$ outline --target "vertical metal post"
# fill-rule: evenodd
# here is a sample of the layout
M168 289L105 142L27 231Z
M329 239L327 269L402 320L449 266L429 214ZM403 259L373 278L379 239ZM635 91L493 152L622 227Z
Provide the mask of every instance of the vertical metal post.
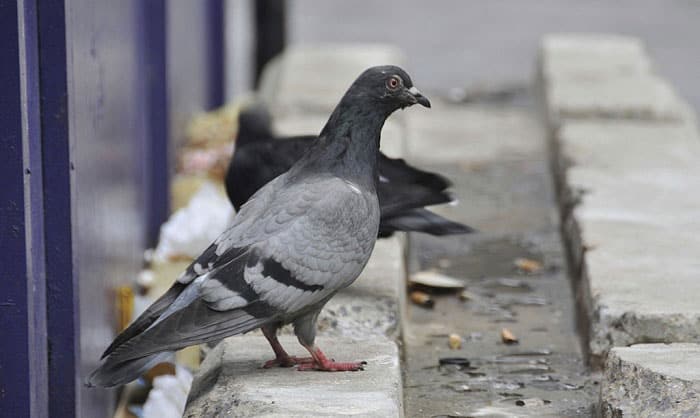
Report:
M146 223L147 245L153 246L157 243L160 226L167 218L169 213L169 177L170 173L169 160L169 123L167 61L167 5L165 0L150 0L143 2L142 26L144 30L144 48L142 54L146 71L145 80L147 137L145 143L144 161L147 184L145 188L147 215Z
M74 273L71 220L72 216L71 197L71 175L72 167L69 135L65 0L37 0L38 7L39 59L39 70L41 105L42 152L44 187L44 208L47 291L47 319L49 354L49 416L77 416L78 357L79 353L78 287Z
M272 58L282 52L285 46L286 25L285 14L285 0L254 0L255 10L255 20L256 50L255 75L256 85L258 84L262 70L267 62Z
M223 105L225 101L225 13L223 0L208 0L206 4L206 16L207 20L204 27L207 32L205 39L208 58L208 103L208 107L213 108Z
M42 192L41 145L39 118L37 59L36 4L34 0L9 1L0 0L0 48L5 56L0 77L0 89L3 93L0 102L0 173L4 185L0 190L0 264L3 273L0 279L0 328L4 332L0 341L0 410L15 416L46 416L48 408L47 362Z

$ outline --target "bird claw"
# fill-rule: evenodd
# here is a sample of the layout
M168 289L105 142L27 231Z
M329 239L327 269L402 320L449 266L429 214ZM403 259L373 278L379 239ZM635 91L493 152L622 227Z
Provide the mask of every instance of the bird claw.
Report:
M313 362L299 364L297 371L327 371L331 372L350 371L357 371L364 370L364 366L368 363L366 361L356 362L336 362L332 360L323 363Z
M303 365L311 363L315 363L312 357L302 357L288 356L286 357L279 357L268 361L263 364L262 368L283 367L292 367L296 365Z

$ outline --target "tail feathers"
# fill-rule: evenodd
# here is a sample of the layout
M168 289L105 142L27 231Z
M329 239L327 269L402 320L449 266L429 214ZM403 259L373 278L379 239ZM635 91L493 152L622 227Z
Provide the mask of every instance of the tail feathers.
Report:
M396 182L400 183L426 187L435 191L441 191L446 189L451 186L451 182L442 175L428 171L422 170L414 166L409 165L405 160L392 158L380 153L379 160L379 170L380 176L391 182Z
M380 236L387 236L396 231L417 232L421 232L437 236L464 234L476 232L474 228L468 226L457 222L451 221L426 209L413 209L415 210L407 211L398 216L387 219L382 219L380 227Z
M125 384L137 378L144 373L157 364L169 360L173 354L172 352L163 352L140 358L123 361L120 361L109 356L103 360L101 365L97 369L91 373L85 381L85 385L91 387L95 386L106 387L112 387Z

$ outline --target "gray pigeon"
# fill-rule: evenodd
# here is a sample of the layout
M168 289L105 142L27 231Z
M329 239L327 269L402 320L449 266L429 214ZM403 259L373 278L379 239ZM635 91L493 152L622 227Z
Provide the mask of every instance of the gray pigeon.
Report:
M171 288L115 339L102 356L102 363L87 379L87 384L109 387L129 382L176 350L261 328L277 358L266 363L265 367L298 365L299 370L354 371L362 369L364 362L336 362L328 358L314 343L317 316L324 305L337 292L351 284L359 275L368 261L377 237L380 215L376 191L377 161L380 133L386 118L396 110L417 104L430 107L430 102L413 85L407 73L394 65L369 68L353 83L333 112L314 145L289 171L275 178L253 195L235 217L231 226L192 263ZM310 358L296 358L288 355L278 341L277 330L290 322L299 341L311 354Z

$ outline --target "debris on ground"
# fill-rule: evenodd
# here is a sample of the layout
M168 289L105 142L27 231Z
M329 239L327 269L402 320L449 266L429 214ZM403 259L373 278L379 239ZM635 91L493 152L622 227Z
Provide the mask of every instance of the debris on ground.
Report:
M527 258L517 258L514 260L514 264L520 271L531 274L539 272L543 267L542 263L536 260L531 259Z
M443 358L439 358L439 365L442 366L452 365L457 366L464 368L470 367L470 361L467 359L463 357L447 357Z
M422 307L430 309L434 307L435 303L429 294L421 291L412 291L410 294L410 298L413 303Z
M459 295L459 299L463 301L467 301L476 299L476 295L466 290L463 290Z
M520 399L515 401L515 405L519 406L528 407L543 406L551 403L551 401L538 398L530 398L526 399Z
M504 344L516 344L519 342L517 337L507 328L502 328L501 333L501 339Z
M434 293L443 292L454 292L464 288L464 283L460 280L454 278L437 272L428 270L429 271L421 271L411 275L409 283L412 288L419 288L428 292Z
M451 333L448 337L448 344L451 350L457 350L461 348L462 346L462 339L460 335L455 333Z

